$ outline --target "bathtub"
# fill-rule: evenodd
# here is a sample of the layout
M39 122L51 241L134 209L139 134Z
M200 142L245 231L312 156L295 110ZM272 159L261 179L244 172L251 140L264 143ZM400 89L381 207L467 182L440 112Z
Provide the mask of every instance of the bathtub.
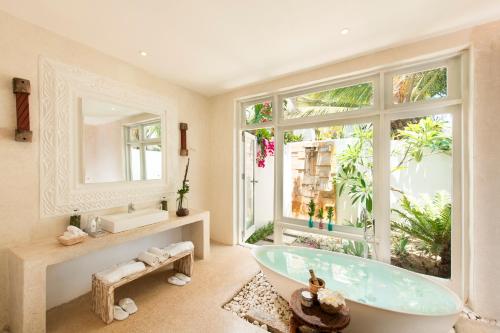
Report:
M308 284L309 268L313 268L317 276L325 280L327 288L340 291L347 298L347 304L351 311L351 323L344 333L448 333L456 322L464 304L457 295L450 290L420 275L380 262L329 251L297 247L271 245L255 247L252 253L266 277L280 295L288 301L293 291Z

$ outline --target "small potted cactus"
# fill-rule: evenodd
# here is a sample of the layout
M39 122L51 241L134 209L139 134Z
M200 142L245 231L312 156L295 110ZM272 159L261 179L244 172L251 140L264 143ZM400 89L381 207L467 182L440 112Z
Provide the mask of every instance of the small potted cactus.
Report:
M328 226L328 231L333 231L333 226L332 222L333 214L333 206L329 206L327 209L327 213L328 223L327 228Z
M311 228L313 228L314 225L313 220L314 215L316 206L313 200L314 199L310 199L309 203L308 204L308 211L309 219L308 226Z
M318 228L320 229L324 229L324 222L323 224L324 212L323 207L320 207L318 210L316 217L318 218Z

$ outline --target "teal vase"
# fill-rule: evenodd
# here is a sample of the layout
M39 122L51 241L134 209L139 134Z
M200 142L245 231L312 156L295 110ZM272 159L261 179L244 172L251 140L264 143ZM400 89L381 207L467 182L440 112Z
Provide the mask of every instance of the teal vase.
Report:
M333 225L331 220L329 220L329 222L327 226L328 227L328 231L333 231Z
M314 226L313 220L311 216L309 219L309 220L308 224L309 228L313 228Z

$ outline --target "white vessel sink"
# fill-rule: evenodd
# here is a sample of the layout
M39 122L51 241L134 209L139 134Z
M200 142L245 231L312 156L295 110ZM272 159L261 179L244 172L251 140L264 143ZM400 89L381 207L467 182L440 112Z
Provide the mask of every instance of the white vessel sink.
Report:
M147 209L129 213L122 213L118 214L106 215L101 217L101 223L102 229L112 233L116 233L164 221L168 219L168 212L163 210L155 209Z

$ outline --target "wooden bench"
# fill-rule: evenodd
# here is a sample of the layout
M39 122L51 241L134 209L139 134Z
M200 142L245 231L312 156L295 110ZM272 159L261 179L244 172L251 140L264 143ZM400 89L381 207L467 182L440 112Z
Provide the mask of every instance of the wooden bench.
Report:
M113 308L115 304L114 295L115 289L161 268L173 263L175 271L182 273L188 276L192 276L193 264L193 251L186 251L168 259L157 266L148 266L147 264L145 270L122 279L116 283L108 284L97 278L94 273L92 277L92 309L106 324L110 324L114 320L113 312Z

